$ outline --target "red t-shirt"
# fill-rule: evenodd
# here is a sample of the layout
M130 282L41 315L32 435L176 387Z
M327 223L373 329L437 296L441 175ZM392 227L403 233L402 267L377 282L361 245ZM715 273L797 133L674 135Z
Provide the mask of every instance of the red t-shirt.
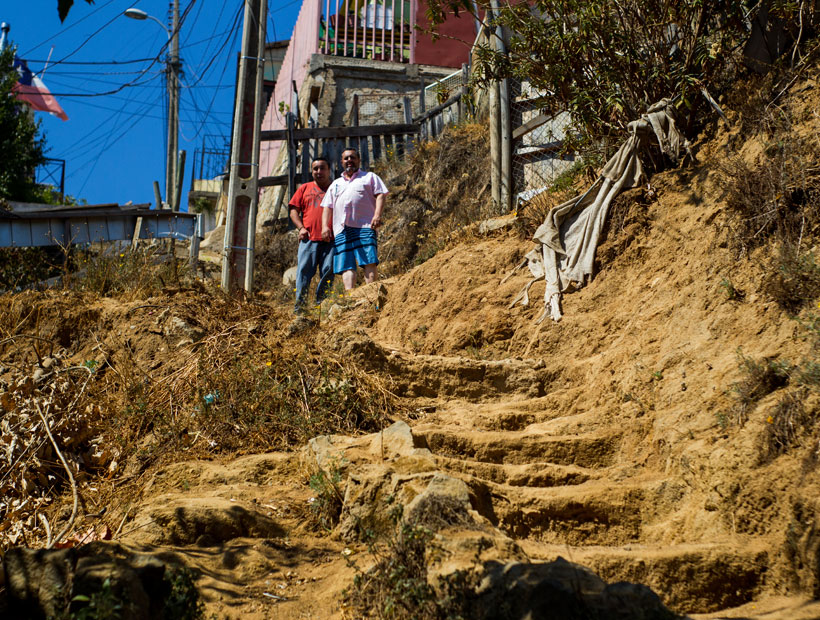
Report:
M289 207L298 208L304 227L309 231L309 237L311 241L322 241L322 211L321 204L326 192L319 187L314 180L310 182L303 184L297 189L289 203Z

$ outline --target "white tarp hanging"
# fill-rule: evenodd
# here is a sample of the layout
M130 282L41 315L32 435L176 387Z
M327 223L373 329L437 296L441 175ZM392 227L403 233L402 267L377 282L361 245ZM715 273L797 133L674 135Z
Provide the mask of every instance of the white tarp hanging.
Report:
M639 185L644 177L640 156L641 150L647 147L653 133L662 151L677 163L683 150L689 153L689 143L680 133L675 124L669 99L664 99L650 107L640 119L628 124L629 137L604 167L598 179L585 193L552 208L533 236L539 245L525 256L532 278L512 303L510 308L520 301L525 307L529 301L528 292L533 283L543 277L546 283L544 312L536 322L540 323L548 314L557 322L562 318L560 301L562 293L572 286L581 287L592 274L595 253L612 200L622 191Z

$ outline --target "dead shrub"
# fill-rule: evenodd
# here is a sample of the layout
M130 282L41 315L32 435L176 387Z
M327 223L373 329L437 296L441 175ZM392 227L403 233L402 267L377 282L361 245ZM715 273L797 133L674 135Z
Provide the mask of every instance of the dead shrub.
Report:
M797 247L784 243L779 246L777 258L773 259L763 282L763 292L778 303L780 307L789 312L796 312L820 296L820 267L811 253L799 254Z
M298 238L294 231L287 231L287 223L282 220L265 232L257 234L254 258L254 286L256 290L269 290L278 291L282 296L287 297L289 293L292 298L292 290L284 290L282 279L284 272L297 264Z
M404 620L464 620L475 617L474 601L478 578L477 574L467 571L459 571L439 578L434 585L428 578L428 568L438 548L433 541L434 535L429 529L417 524L409 524L402 521L400 511L396 510L393 514L396 525L395 532L382 541L372 541L369 550L376 563L368 570L363 570L354 564L356 575L352 585L345 590L343 604L352 617Z
M618 195L613 201L602 231L601 241L596 252L596 270L610 263L618 256L622 255L635 239L649 228L651 221L648 211L648 207L654 197L654 192L642 187L628 190Z
M389 276L402 272L427 260L446 247L469 225L493 215L490 193L487 154L488 135L486 125L468 124L449 128L435 141L419 144L415 152L405 161L389 160L373 167L385 181L391 192L386 209L387 222L379 234L380 271Z
M788 394L781 398L766 418L766 433L764 443L764 459L770 460L796 446L812 433L816 420L816 412L806 408L805 403L807 395L807 390L799 390Z
M820 200L820 146L814 134L795 130L795 122L803 122L798 97L786 94L788 88L798 76L798 72L783 68L783 72L773 72L749 85L752 95L736 102L740 118L740 131L730 138L729 149L736 149L755 142L762 148L756 157L739 153L718 166L725 185L725 195L732 248L741 255L774 240L796 256L802 247L820 234L820 209L816 208ZM818 53L816 47L810 54ZM745 93L747 89L735 89Z
M172 256L161 242L154 245L143 243L134 250L123 248L121 244L111 243L105 244L101 243L73 255L71 272L65 275L63 283L64 288L98 295L129 299L144 298L158 293L167 287L178 284L189 275L188 262Z
M731 389L736 399L735 414L735 422L739 425L745 424L750 408L764 397L789 383L789 369L788 364L776 360L764 359L759 361L743 355L742 351L738 351L739 366L743 376L741 380L732 384Z

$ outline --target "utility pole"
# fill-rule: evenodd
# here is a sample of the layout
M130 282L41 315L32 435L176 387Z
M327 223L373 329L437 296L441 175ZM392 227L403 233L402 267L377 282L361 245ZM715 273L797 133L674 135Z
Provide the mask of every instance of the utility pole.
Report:
M237 293L243 289L249 295L253 286L253 268L256 215L258 203L259 151L263 96L262 81L263 76L267 12L267 0L245 0L243 39L235 102L234 124L232 135L228 200L226 216L221 285L226 292Z
M179 0L173 0L169 46L169 53L166 70L167 74L167 86L169 102L168 109L168 126L166 174L166 200L170 208L178 204L179 200L177 195L177 162L179 119L179 72L180 68L179 51Z

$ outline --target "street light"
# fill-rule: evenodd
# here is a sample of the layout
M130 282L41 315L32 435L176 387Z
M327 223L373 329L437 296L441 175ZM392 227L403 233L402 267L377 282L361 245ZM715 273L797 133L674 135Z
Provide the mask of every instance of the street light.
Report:
M177 177L177 162L179 115L179 72L181 65L179 58L178 33L179 23L179 0L174 0L173 30L169 30L162 21L139 9L133 7L123 11L126 17L140 21L149 19L160 25L167 34L169 53L166 59L167 88L169 105L168 130L165 196L169 206L173 208L178 205L176 175Z
M139 9L133 7L128 9L124 13L125 16L135 20L142 21L147 19L151 19L157 23L165 30L168 35L169 39L170 39L171 34L169 30L163 23L163 22L156 18Z

